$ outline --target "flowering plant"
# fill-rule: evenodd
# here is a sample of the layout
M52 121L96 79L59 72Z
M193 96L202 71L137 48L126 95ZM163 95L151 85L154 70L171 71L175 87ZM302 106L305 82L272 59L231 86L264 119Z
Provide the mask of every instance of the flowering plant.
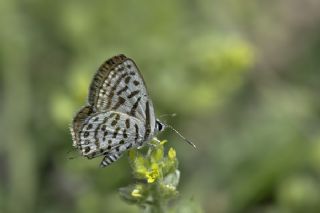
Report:
M178 194L177 188L180 176L180 172L178 169L178 162L176 156L176 151L171 147L166 154L164 151L164 144L168 141L162 141L160 142L154 139L146 152L138 149L133 149L129 151L129 161L133 171L133 175L137 182L126 187L120 188L120 196L129 202L136 204L145 209L145 212L166 212L169 200L175 198Z

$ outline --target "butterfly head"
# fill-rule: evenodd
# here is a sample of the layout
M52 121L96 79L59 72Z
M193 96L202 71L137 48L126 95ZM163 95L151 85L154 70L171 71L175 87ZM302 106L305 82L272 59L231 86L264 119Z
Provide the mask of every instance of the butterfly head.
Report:
M166 127L167 126L158 119L156 119L156 124L155 128L156 132L162 132Z

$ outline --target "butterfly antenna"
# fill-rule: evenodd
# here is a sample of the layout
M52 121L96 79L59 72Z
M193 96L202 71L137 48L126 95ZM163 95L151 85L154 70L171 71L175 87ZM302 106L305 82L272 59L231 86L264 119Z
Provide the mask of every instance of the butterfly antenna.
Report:
M161 117L169 117L167 116L171 117L174 117L178 115L175 113L171 113L173 114L165 114L158 116Z
M172 130L186 142L194 148L197 149L196 145L189 140L184 137L181 133L171 126L167 124L164 125Z

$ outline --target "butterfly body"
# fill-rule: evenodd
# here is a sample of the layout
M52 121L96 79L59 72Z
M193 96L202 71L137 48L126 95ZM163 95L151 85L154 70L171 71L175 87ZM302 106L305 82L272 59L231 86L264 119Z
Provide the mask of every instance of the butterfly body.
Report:
M90 88L88 99L88 104L79 111L74 118L71 128L70 127L73 140L73 146L79 150L82 155L90 159L100 156L104 156L100 166L104 167L120 158L123 152L129 149L142 146L153 138L158 132L163 130L164 126L160 121L155 118L154 110L152 102L149 96L143 79L135 63L130 59L123 55L118 55L108 60L99 68L92 81Z

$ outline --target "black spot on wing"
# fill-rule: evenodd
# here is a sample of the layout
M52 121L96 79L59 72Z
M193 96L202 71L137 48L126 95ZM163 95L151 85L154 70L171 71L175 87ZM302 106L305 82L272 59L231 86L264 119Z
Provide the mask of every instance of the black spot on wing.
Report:
M134 125L135 129L135 140L134 138L135 142L136 143L137 143L139 136L139 128L137 124Z
M116 115L115 119L111 122L111 126L115 126L118 122L120 118L120 114L116 114Z
M85 147L84 152L84 153L88 153L90 151L90 147L89 146Z
M126 100L122 97L119 96L118 98L118 102L112 107L112 110L116 110L117 109L124 104Z
M129 115L134 116L135 116L136 111L138 106L141 99L141 97L139 97L133 105L129 113Z
M130 120L128 119L126 119L125 124L127 129L131 128L130 127Z
M120 128L121 127L117 127L114 132L112 137L115 138L116 138L119 132Z
M119 90L117 93L118 96L122 94L120 93L122 93L128 89L128 88L127 84L126 86Z
M83 135L84 138L87 138L88 137L90 133L87 131L85 131Z
M128 84L130 82L131 78L132 77L128 76L125 78L125 83Z
M88 130L89 130L94 126L91 124L92 123L88 124L87 129Z
M140 90L136 90L132 92L127 96L127 98L131 98L137 95L138 93L139 95Z
M124 129L123 132L123 138L127 138L128 136L126 131L128 130Z

